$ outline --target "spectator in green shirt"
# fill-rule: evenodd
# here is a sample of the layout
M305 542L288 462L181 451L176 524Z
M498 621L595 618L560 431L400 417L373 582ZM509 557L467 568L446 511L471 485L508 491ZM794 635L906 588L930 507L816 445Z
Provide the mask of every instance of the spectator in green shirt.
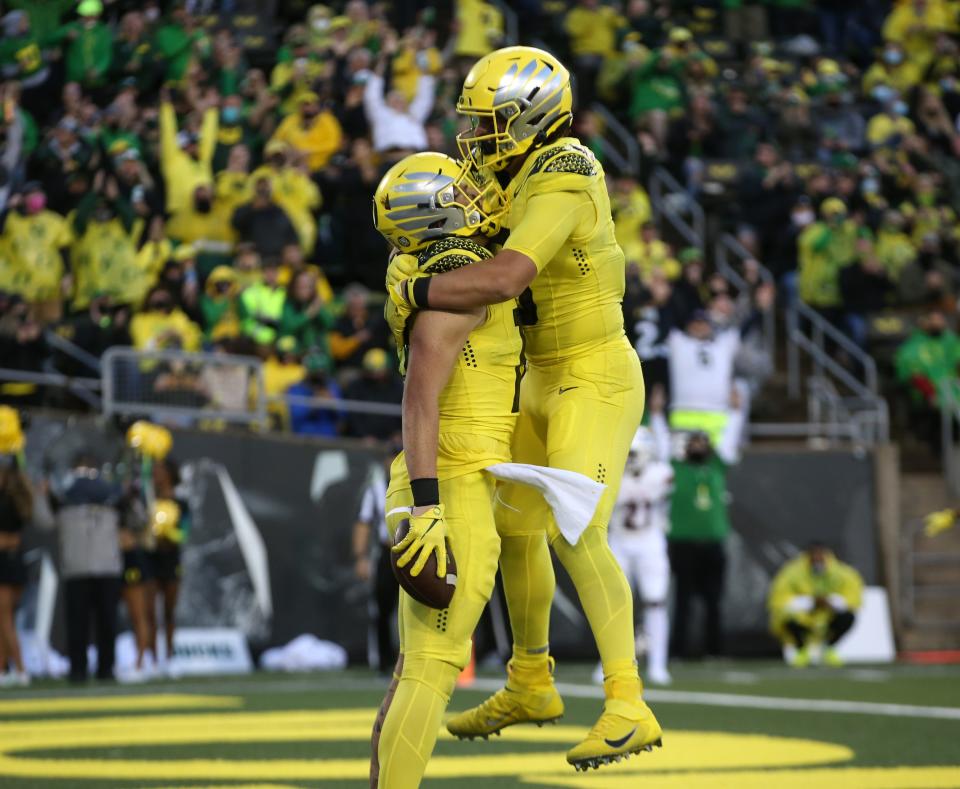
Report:
M68 82L76 82L86 89L91 90L101 88L107 84L113 55L113 34L111 28L101 22L99 18L103 11L103 3L99 0L82 0L76 10L80 17L79 21L62 27L57 37L68 42L65 53L66 78Z
M20 102L31 114L46 118L52 108L52 97L50 92L53 87L48 55L44 50L44 42L32 31L30 18L25 11L15 10L3 17L3 36L0 40L0 72L4 79L16 80L20 86Z
M918 323L918 327L896 351L895 360L897 380L907 388L914 402L925 404L932 408L940 408L943 387L949 385L955 402L960 403L960 387L957 382L960 375L960 337L947 327L946 316L936 309L924 316Z
M203 31L195 29L193 18L186 8L183 2L176 4L166 24L161 25L156 31L154 42L159 55L166 61L166 81L171 82L179 82L184 79L196 46L206 41Z
M732 389L728 420L717 446L713 446L707 433L699 431L688 434L683 455L672 461L675 476L670 515L669 550L672 570L675 576L676 599L670 653L683 657L690 657L689 628L693 599L701 598L705 611L703 648L706 655L718 655L723 653L723 636L721 603L726 563L725 543L731 528L728 511L727 469L737 461L744 420L737 391ZM651 428L657 442L658 455L663 460L670 460L671 437L664 413L665 399L661 388L652 393L650 398Z

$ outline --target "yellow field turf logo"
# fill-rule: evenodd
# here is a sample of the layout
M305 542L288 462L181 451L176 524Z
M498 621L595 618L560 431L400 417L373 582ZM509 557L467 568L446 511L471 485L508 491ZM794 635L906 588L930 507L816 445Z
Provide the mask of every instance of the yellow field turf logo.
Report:
M238 697L175 694L0 701L0 785L3 777L88 780L98 785L117 780L170 781L172 786L186 786L194 782L241 781L246 789L280 789L302 781L360 785L367 780L368 764L366 758L323 759L323 745L318 745L315 759L154 759L50 758L49 752L61 749L112 748L239 743L369 741L374 709L243 711ZM805 739L711 732L670 731L662 750L586 775L573 774L562 761L565 748L583 734L580 727L512 727L497 745L509 746L509 742L543 744L543 750L508 753L465 746L455 755L434 755L427 772L427 778L517 777L530 786L614 789L641 785L646 789L717 788L840 789L944 789L958 786L958 769L945 767L865 768L842 767L855 756L847 746ZM56 719L38 719L34 716L60 714ZM125 711L154 714L108 715Z

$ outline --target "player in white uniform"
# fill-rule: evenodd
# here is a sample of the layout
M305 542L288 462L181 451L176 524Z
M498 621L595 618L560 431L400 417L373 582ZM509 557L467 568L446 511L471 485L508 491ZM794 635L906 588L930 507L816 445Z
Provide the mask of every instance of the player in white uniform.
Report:
M647 682L662 685L670 684L671 680L667 667L669 628L667 605L670 574L666 535L669 528L670 500L673 487L673 470L667 458L658 459L656 443L649 429L640 426L633 440L615 509L609 524L609 544L634 592L638 593L643 605L643 637L646 643L647 663Z

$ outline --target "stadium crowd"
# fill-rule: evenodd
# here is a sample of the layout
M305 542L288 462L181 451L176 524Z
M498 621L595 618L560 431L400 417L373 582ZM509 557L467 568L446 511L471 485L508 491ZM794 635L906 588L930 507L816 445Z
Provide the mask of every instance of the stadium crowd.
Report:
M282 7L278 18L258 18L259 39L213 3L9 1L3 18L0 198L0 367L90 374L50 345L46 329L97 357L110 347L256 354L265 360L265 390L280 399L290 389L302 399L277 407L278 420L298 433L391 436L398 425L382 418L372 432L359 420L302 404L304 397L399 400L381 309L385 247L368 219L370 198L382 172L412 150L456 151L455 99L467 67L479 56L506 42L504 18L496 4L475 0L430 4L350 2ZM958 3L947 0L820 2L789 0L704 2L531 0L515 4L521 40L549 47L573 66L579 98L575 132L605 160L603 116L590 110L598 100L634 133L643 153L641 172L621 172L607 160L617 236L628 260L627 326L651 382L665 387L692 363L683 355L684 337L713 350L714 402L675 402L678 411L725 411L734 379L746 404L771 369L769 353L759 340L759 315L774 308L774 291L760 276L759 260L775 275L784 303L801 298L865 346L891 325L875 318L891 308L951 313L958 269L960 176ZM743 268L751 292L740 293L710 269L699 248L668 244L655 224L644 184L655 166L665 166L754 257ZM34 403L47 395L30 382L5 382L0 393L7 402ZM904 362L897 365L915 398L931 398L925 373ZM189 385L197 404L215 403L217 387L197 380ZM931 342L942 341L922 327L943 323L927 316L919 331ZM946 328L943 354L955 353L956 337ZM902 340L910 323L891 332Z

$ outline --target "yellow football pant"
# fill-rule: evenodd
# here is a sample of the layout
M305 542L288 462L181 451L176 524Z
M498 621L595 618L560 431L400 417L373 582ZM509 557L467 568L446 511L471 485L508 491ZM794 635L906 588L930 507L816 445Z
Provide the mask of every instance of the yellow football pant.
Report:
M527 486L505 483L498 486L496 516L501 535L501 569L514 638L514 666L532 669L546 663L554 580L547 542L552 546L574 584L597 643L606 676L628 680L637 678L632 596L623 572L608 546L606 530L616 499L629 448L642 417L644 402L643 380L638 357L625 339L594 352L590 356L559 365L529 368L521 386L521 411L513 443L513 460L579 472L607 486L591 521L575 547L562 538L543 496Z
M471 637L493 589L500 543L493 517L494 479L483 470L440 481L440 499L444 504L451 547L457 566L457 587L449 607L441 612L418 603L402 590L400 594L401 648L403 667L396 691L385 718L378 746L380 789L404 789L418 787L434 747L441 721L460 671L471 658ZM387 511L413 504L405 469L394 464L387 496Z

